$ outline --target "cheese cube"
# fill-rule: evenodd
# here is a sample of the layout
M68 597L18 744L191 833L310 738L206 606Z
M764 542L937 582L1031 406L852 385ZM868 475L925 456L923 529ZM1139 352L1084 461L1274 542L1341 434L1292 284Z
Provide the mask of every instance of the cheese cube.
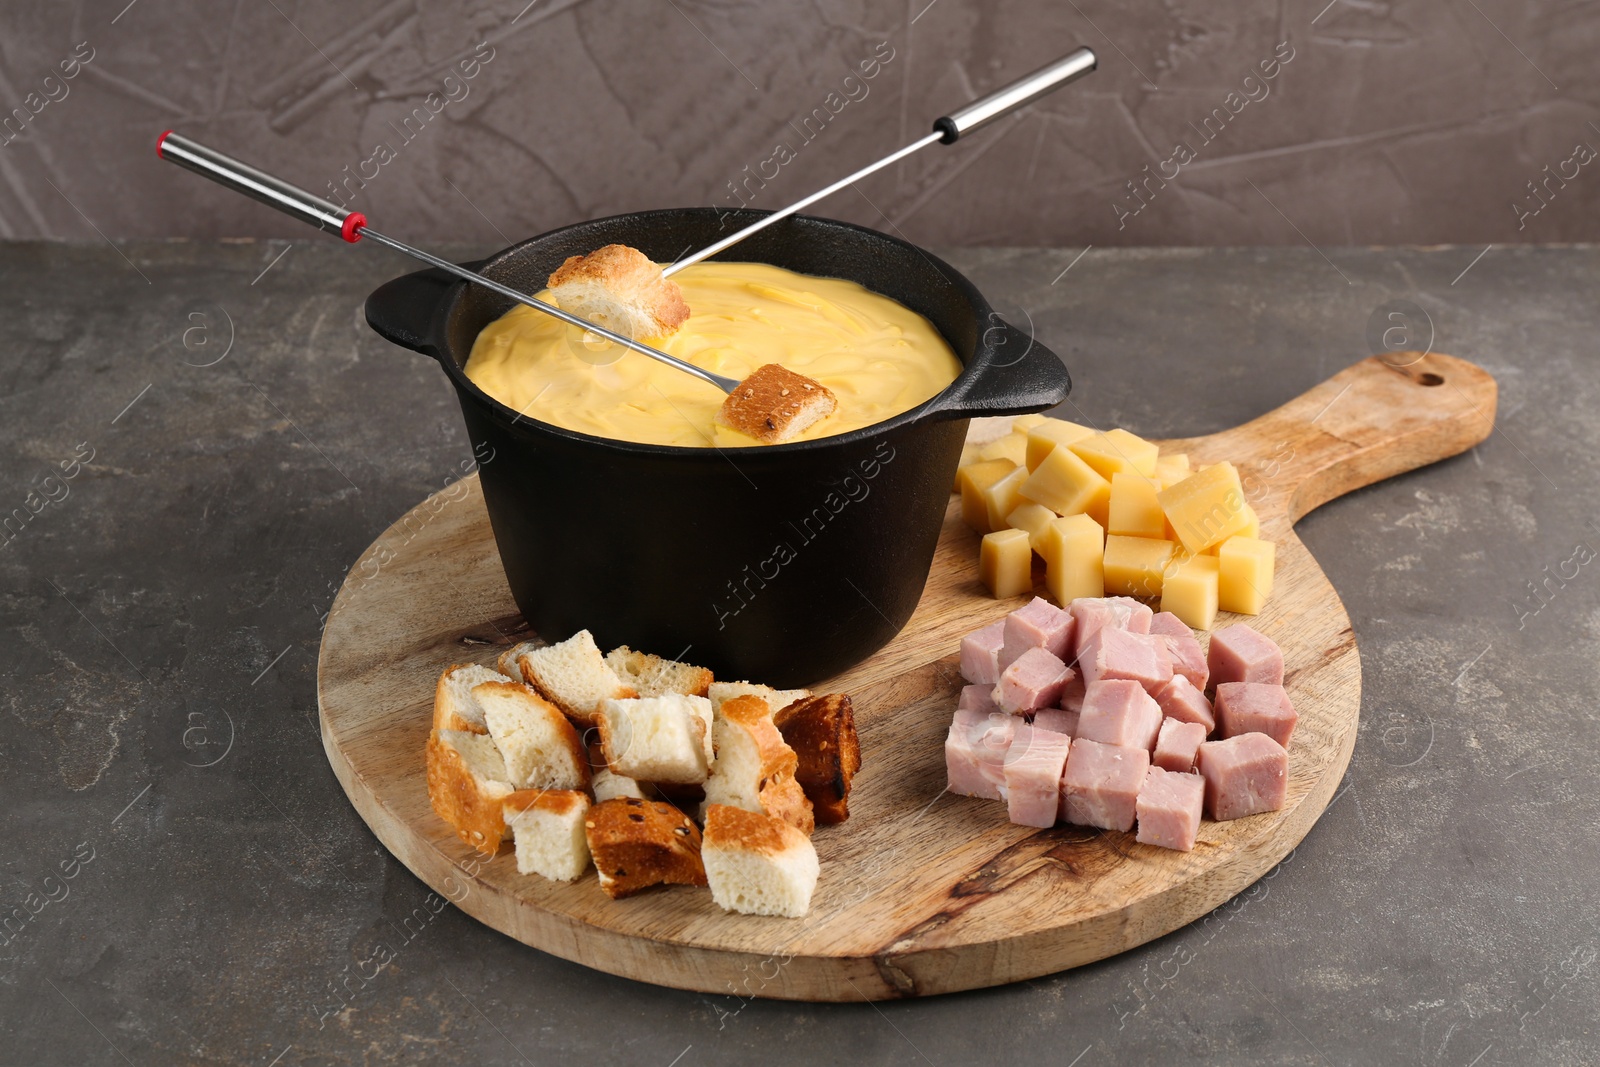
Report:
M1023 465L1026 454L1027 442L1025 435L1018 433L1010 433L979 447L978 452L978 460L983 461L998 459L1008 459L1019 466Z
M1125 471L1150 477L1154 475L1158 456L1158 446L1122 429L1117 428L1106 432L1093 434L1070 443L1068 447L1098 473L1108 480L1116 473Z
M1036 469L1046 456L1058 445L1069 445L1073 442L1092 435L1095 431L1088 427L1064 420L1048 420L1027 430L1026 465L1030 471Z
M1046 588L1058 605L1065 606L1079 598L1099 598L1104 596L1103 563L1104 530L1088 515L1078 514L1052 520L1047 526L1038 550L1046 564Z
M1275 555L1275 544L1253 537L1236 535L1222 542L1217 553L1219 570L1218 589L1218 605L1220 609L1254 615L1260 612L1272 589Z
M1050 522L1058 517L1055 512L1041 505L1033 503L1024 503L1013 510L1006 518L1006 524L1009 528L1024 530L1029 534L1030 545L1033 551L1039 552L1044 534Z
M1253 538L1260 538L1260 524L1257 515L1252 506L1246 503L1245 508L1248 518L1247 524L1239 531L1231 536L1243 536ZM1214 544L1205 550L1204 554L1217 555L1224 541ZM1172 538L1176 540L1176 535Z
M1162 594L1163 576L1175 549L1173 542L1161 539L1125 536L1112 534L1106 538L1104 554L1104 582L1106 594L1142 597L1152 597Z
M1158 500L1186 552L1197 554L1244 529L1250 522L1251 513L1248 509L1237 471L1230 462L1220 462L1193 474L1158 494Z
M1164 612L1171 612L1187 625L1197 629L1208 629L1214 621L1218 608L1219 573L1218 557L1195 555L1170 566L1164 578L1160 608Z
M1157 499L1159 487L1155 481L1135 473L1119 472L1112 476L1109 502L1107 530L1108 534L1148 538L1164 538L1166 527L1165 515Z
M987 509L989 526L992 531L1008 529L1006 518L1014 509L1027 502L1020 495L1020 487L1029 476L1025 468L1017 467L983 491L983 496Z
M1011 429L1013 433L1025 436L1030 429L1050 421L1048 416L1036 413L1017 416L1013 420Z
M996 527L989 522L989 512L984 493L991 485L1016 469L1017 465L1007 460L995 460L983 462L976 462L959 470L957 478L958 485L962 498L962 516L967 525L979 533L988 533Z
M1025 480L1019 491L1027 499L1043 505L1061 515L1088 514L1103 525L1106 520L1109 503L1110 484L1079 457L1067 448L1054 448Z
M1161 488L1166 488L1188 476L1190 467L1188 455L1184 453L1171 453L1158 456L1154 478Z
M981 541L979 564L980 579L994 597L1002 599L1018 596L1032 591L1032 553L1027 533L1021 530L1001 530L986 534Z

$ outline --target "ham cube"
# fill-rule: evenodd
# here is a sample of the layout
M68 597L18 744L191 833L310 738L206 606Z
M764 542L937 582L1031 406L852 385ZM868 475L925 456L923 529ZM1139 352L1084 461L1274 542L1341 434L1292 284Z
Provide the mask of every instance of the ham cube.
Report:
M1298 716L1288 695L1282 685L1247 682L1227 682L1217 686L1215 707L1217 723L1223 739L1252 732L1265 734L1287 749Z
M1286 799L1288 754L1285 749L1265 733L1245 733L1223 740L1202 743L1196 764L1205 781L1205 812L1214 820L1229 820L1283 808Z
M1139 683L1129 680L1106 680L1088 683L1082 712L1074 736L1110 745L1149 750L1155 745L1163 717L1160 707Z
M1172 664L1162 636L1129 633L1124 630L1102 627L1080 646L1079 670L1088 685L1104 680L1129 680L1137 682L1154 692L1172 679Z
M962 688L958 704L958 711L976 711L986 714L999 712L999 708L993 699L994 685L967 685Z
M1076 713L1081 712L1086 688L1081 671L1075 671L1073 675L1064 686L1059 704L1060 708Z
M1003 789L1004 783L1003 763L1018 721L1013 716L998 713L988 714L971 711L957 711L948 733L945 746L949 790L957 794L997 800L1004 799Z
M1016 728L1003 764L1003 772L1009 819L1016 824L1047 828L1056 822L1060 804L1059 788L1071 742L1067 736L1021 723Z
M1180 674L1175 674L1171 681L1156 691L1154 696L1164 715L1179 721L1203 725L1206 735L1214 730L1216 725L1212 705L1202 692L1187 678Z
M1059 658L1042 648L1030 648L1001 673L999 683L994 690L994 699L1002 711L1016 715L1030 713L1038 709L1055 705L1069 676L1073 673Z
M1168 636L1185 637L1194 637L1194 631L1174 613L1165 611L1153 614L1150 626L1150 633Z
M1161 724L1152 759L1153 765L1168 771L1186 773L1193 768L1200 745L1206 740L1207 732L1205 727L1197 723L1185 722L1172 718L1165 718Z
M1171 612L1159 612L1152 617L1150 633L1165 638L1173 665L1173 671L1188 678L1196 688L1203 691L1207 685L1209 670L1204 652L1190 627Z
M1202 813L1204 780L1200 775L1174 772L1157 767L1151 767L1135 801L1138 826L1136 840L1142 843L1183 851L1191 851L1195 843Z
M1211 682L1214 686L1232 682L1252 682L1281 685L1284 680L1284 660L1278 645L1246 624L1237 624L1217 630L1212 634L1207 659Z
M1107 628L1148 634L1151 608L1129 597L1108 598L1080 598L1072 601L1067 610L1075 622L1075 655L1081 656L1086 642L1099 630Z
M1004 620L1000 620L963 637L960 646L960 666L961 674L969 684L995 685L999 680L1001 670L999 658L1003 645Z
M1036 596L1028 605L1009 614L1003 621L1003 646L998 663L1002 670L1017 660L1028 648L1042 648L1064 661L1071 659L1075 652L1074 638L1075 622L1071 614Z
M1149 752L1141 748L1124 748L1079 738L1072 742L1061 783L1062 816L1068 823L1124 831L1133 829L1138 795L1149 767Z
M1047 730L1070 737L1078 736L1079 711L1062 708L1044 708L1034 714L1032 724L1035 728Z
M1139 600L1124 596L1105 597L1105 601L1122 620L1121 628L1135 634L1147 634L1152 633L1153 609Z

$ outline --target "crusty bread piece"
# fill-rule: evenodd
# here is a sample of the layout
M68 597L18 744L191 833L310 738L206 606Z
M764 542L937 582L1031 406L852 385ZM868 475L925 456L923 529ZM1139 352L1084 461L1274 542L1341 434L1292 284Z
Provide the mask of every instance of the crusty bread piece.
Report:
M548 286L559 307L595 324L635 340L647 340L671 335L689 316L690 310L677 283L663 277L661 268L637 249L623 244L608 244L585 256L571 256L547 279Z
M485 682L507 680L505 675L489 667L476 664L458 664L450 667L442 673L436 687L434 707L433 728L439 730L455 730L483 734L488 732L481 707L471 695L472 686Z
M821 868L812 840L786 822L769 815L725 805L709 806L701 855L713 898L724 910L757 915L800 917L807 914Z
M507 654L517 669L510 672L538 690L577 724L585 727L593 725L602 703L609 699L623 699L640 695L632 688L624 684L607 665L590 632L583 629L566 640L553 645L538 647L517 646Z
M816 826L812 804L798 781L788 775L780 775L769 780L760 790L759 797L762 811L791 825L808 836L813 833Z
M791 439L833 413L837 407L837 400L831 392L820 383L775 364L768 364L760 367L740 383L724 400L714 422L766 443L780 443Z
M635 798L616 798L592 806L585 821L588 845L604 892L616 899L656 884L707 885L706 875L700 854L701 834L691 819L669 804Z
M541 648L547 647L544 641L529 641L513 645L500 654L497 661L497 669L501 674L514 679L519 679L531 683L523 674L520 665L520 658L525 654Z
M860 766L860 751L850 698L843 694L825 694L797 702L782 710L775 718L775 723L784 740L796 753L799 762L794 776L813 805L816 821L821 824L837 824L848 818L847 801L854 775Z
M702 814L714 805L726 805L766 813L782 819L809 834L815 825L809 800L793 776L797 766L797 754L784 741L774 723L767 703L756 694L730 697L717 709L714 728L718 756L708 779Z
M640 783L635 779L617 774L605 767L593 772L591 787L596 802L603 802L610 799L631 797L645 799L645 794Z
M623 683L634 688L639 696L648 697L672 692L705 697L713 679L712 671L703 668L665 659L651 654L635 651L626 646L622 646L605 655L606 662Z
M692 784L706 781L713 756L710 701L705 698L671 693L662 696L605 701L598 719L601 744L608 768L618 774L648 782Z
M433 730L427 743L426 758L429 799L435 813L454 829L464 843L491 856L495 855L508 832L503 819L502 806L504 799L514 792L501 756L491 737L464 731Z
M707 696L711 699L714 711L726 701L739 696L754 695L765 701L772 713L776 714L793 702L813 696L809 689L777 690L770 687L745 681L730 682L716 681L710 685Z
M524 874L538 874L553 880L572 881L584 873L590 860L585 821L591 805L586 793L570 790L524 790L510 794L503 803L503 816L513 835L518 872Z
M483 708L490 735L502 754L509 780L520 789L586 789L589 783L589 760L578 732L557 707L528 686L508 679L481 683L472 688L472 695Z

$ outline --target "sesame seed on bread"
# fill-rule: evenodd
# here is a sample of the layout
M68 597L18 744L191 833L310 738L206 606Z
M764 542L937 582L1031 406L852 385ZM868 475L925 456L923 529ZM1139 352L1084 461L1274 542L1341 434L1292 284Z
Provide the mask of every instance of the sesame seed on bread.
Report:
M833 413L837 407L835 395L820 383L775 364L760 366L726 397L716 416L716 423L765 443L781 443L791 439Z

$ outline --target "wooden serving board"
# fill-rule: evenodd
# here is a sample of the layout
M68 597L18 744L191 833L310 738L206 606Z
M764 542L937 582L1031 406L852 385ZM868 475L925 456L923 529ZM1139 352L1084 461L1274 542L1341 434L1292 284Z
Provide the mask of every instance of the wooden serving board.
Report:
M1229 459L1239 467L1266 537L1278 543L1276 588L1265 611L1251 622L1283 646L1289 691L1301 716L1292 744L1286 808L1231 822L1203 822L1195 851L1183 853L1137 844L1131 834L1065 827L1037 830L1007 823L1003 804L946 794L942 744L962 681L957 671L958 638L1024 602L989 599L975 577L976 536L962 525L953 500L923 598L908 626L888 646L837 678L818 680L815 689L853 695L864 760L850 799L851 819L814 835L823 870L808 918L791 920L724 914L704 888L664 887L616 902L602 894L592 871L570 885L517 874L509 846L495 860L479 860L431 810L426 792L424 754L436 677L452 662L492 662L504 645L528 637L506 586L475 477L462 481L420 504L371 545L347 576L325 627L317 681L326 754L352 802L382 842L418 877L472 916L528 945L617 975L709 993L824 1001L910 997L1009 983L1101 959L1165 934L1207 913L1261 877L1299 843L1332 798L1352 753L1360 708L1360 663L1348 616L1327 578L1291 530L1297 517L1340 494L1463 451L1490 435L1496 404L1496 383L1480 368L1449 357L1429 354L1402 368L1364 360L1269 415L1222 434L1162 443L1202 463Z

